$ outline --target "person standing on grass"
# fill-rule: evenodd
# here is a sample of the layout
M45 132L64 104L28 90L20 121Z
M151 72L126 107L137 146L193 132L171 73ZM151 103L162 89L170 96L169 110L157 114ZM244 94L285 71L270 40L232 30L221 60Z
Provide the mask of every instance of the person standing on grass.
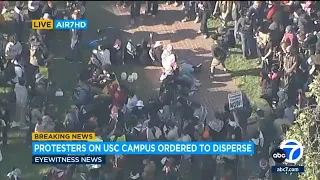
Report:
M14 13L13 17L14 21L14 28L17 38L17 40L21 42L23 33L25 18L24 20L23 7L24 3L21 1L17 1L15 6L14 9Z
M255 30L259 27L260 27L263 22L264 14L264 10L262 6L262 1L254 1L252 5L253 6L250 6L246 14L246 16L250 18L252 20L253 28Z
M122 8L125 8L129 6L127 1L118 1L116 5L117 6L122 6Z
M289 46L289 47L286 48L286 54L284 58L284 87L286 87L290 85L294 77L299 66L298 67L299 62L299 58L298 55L297 50Z
M7 107L8 106L7 102L3 102L5 101L1 102L0 107L0 121L3 120L0 125L2 129L2 143L3 145L7 145L8 135L7 137L8 133L8 132L10 128L10 112ZM1 151L0 153L1 155Z
M5 52L5 57L7 61L8 62L9 62L14 59L18 56L20 56L22 52L22 46L20 42L18 41L16 36L14 35L12 36L10 36L7 45L6 43Z
M50 35L52 31L50 30L43 29L39 29L35 31L37 32L37 33L41 38L42 42L48 47L49 43ZM50 17L51 16L47 13L46 13L43 15L44 16L40 18L43 20L51 20Z
M30 20L36 20L40 19L41 15L41 6L40 8L41 1L28 1L28 15Z
M57 6L55 6L53 1L47 1L47 5L46 3L42 10L42 16L46 13L48 13L50 15L51 19L55 20L57 17L58 11L56 7Z
M214 8L213 16L216 16L214 15L219 14L222 21L222 25L223 27L227 27L227 23L231 20L231 15L233 3L233 1L217 1L215 5L215 10Z
M70 30L71 38L71 42L70 46L71 50L71 53L69 57L66 57L66 60L70 62L81 61L80 43L81 31L77 29L72 29ZM75 20L79 19L80 17L80 15L78 11L77 11L72 14L72 19Z
M16 97L16 118L14 122L12 124L13 127L19 127L23 130L28 128L26 124L26 109L28 101L28 92L26 87L25 86L25 80L23 77L19 77L18 79L18 83L15 84L14 93L15 91Z
M0 12L1 10L0 17L0 27L1 27L6 24L4 23L6 22L4 17L3 14L5 14L7 10L7 8L9 5L8 1L0 1Z
M199 35L201 33L205 39L206 38L208 37L208 31L207 22L210 16L210 12L209 14L211 8L211 4L207 1L201 1L198 5L199 10L198 12L198 16L196 20L200 19L200 30L198 31ZM198 22L197 20L196 22Z
M252 17L242 15L239 19L236 26L237 27L236 31L240 33L242 46L242 50L243 58L247 58L245 59L256 57L257 53L256 41L255 41L254 37L253 20L250 18Z
M212 79L214 78L215 68L219 65L221 64L223 68L223 69L226 73L227 70L225 66L225 62L227 55L226 51L219 45L218 40L218 36L219 35L216 34L212 35L213 43L211 49L212 54L213 58L211 63L210 72L210 79Z

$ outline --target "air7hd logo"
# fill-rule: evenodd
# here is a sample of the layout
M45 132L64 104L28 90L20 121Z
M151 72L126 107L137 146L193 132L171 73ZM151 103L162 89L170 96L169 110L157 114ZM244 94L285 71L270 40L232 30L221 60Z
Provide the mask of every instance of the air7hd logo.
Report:
M303 154L303 147L301 143L295 140L290 139L282 142L279 149L276 149L272 154L272 158L273 158L275 162L280 163L284 162L291 163L295 164L296 163L302 158Z

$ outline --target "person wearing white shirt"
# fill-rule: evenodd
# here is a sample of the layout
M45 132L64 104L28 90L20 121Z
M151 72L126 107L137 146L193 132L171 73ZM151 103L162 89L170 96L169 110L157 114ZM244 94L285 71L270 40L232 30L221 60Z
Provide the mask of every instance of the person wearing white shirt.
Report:
M6 56L7 60L10 60L14 59L19 55L21 55L22 51L22 46L20 42L16 40L16 37L14 36L12 36L9 38L9 42L7 44L5 48L5 58Z
M28 1L28 15L31 21L32 20L36 20L40 19L41 15L41 10L40 10L41 8L40 7L41 1Z
M97 50L95 49L92 51L94 56L93 57L99 61L98 64L102 66L101 67L111 66L110 53L111 52L107 49L104 49L103 46L99 45Z
M126 107L129 113L130 112L131 112L133 108L137 105L138 99L136 95L132 93L131 94L129 93L128 101L127 102Z
M18 83L15 84L14 93L15 91L16 99L16 118L12 125L14 127L20 126L21 129L25 129L27 128L26 123L26 109L28 101L28 92L26 87L25 86L25 79L23 78L18 78Z
M13 61L14 67L15 76L12 80L12 82L16 84L17 83L19 82L19 78L21 78L23 76L24 70L23 66L16 60Z
M168 71L173 70L176 68L176 56L172 53L173 49L172 45L169 44L165 50L163 52L161 56L162 62L162 66L164 69L164 71Z

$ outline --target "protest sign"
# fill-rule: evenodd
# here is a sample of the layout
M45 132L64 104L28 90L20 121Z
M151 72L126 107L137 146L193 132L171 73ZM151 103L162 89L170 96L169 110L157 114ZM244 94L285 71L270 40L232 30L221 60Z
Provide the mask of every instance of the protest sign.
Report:
M229 109L232 110L234 109L243 107L243 103L242 94L241 92L236 92L228 94Z

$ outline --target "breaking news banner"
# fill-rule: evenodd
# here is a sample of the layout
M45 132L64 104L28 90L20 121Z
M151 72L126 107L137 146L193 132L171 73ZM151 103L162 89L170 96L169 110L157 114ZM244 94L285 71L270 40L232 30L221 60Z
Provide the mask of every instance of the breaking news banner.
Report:
M206 154L213 154L236 155L250 155L254 154L254 144L251 142L32 142L32 155L81 155L85 154L90 155L106 155L113 154L111 155L120 154L124 155L127 154L145 154L150 155L163 154L167 155L176 154L199 154L197 155Z
M105 156L97 155L84 156L62 155L35 155L33 156L32 157L32 164L105 164L106 162Z
M77 132L73 133L69 132L63 133L47 133L37 132L33 132L32 135L32 141L83 141L94 140L95 138L95 133L89 132L79 133Z
M35 30L45 30L58 29L62 30L69 29L88 29L88 21L86 20L32 20L32 29Z

